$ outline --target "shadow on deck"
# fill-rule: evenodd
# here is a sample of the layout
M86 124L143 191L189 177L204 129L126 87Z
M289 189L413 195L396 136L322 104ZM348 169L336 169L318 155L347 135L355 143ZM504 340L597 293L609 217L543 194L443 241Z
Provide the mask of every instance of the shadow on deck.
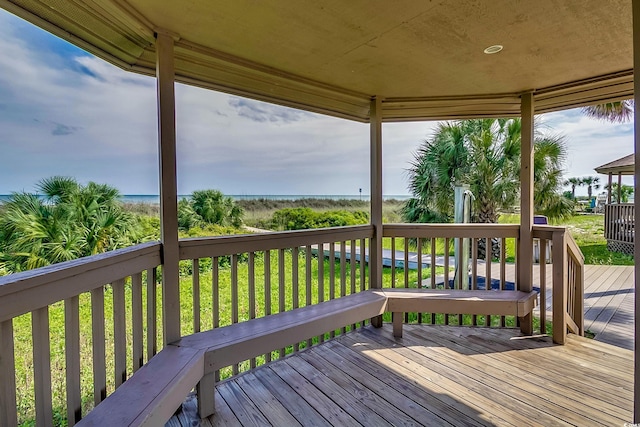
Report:
M197 417L195 396L191 396L166 426L271 425L460 425L479 426L510 425L621 425L631 420L633 403L633 352L572 335L565 346L553 345L548 337L521 338L518 330L446 326L406 325L404 338L394 339L390 324L380 329L366 327L218 384L216 395L216 414L202 421Z

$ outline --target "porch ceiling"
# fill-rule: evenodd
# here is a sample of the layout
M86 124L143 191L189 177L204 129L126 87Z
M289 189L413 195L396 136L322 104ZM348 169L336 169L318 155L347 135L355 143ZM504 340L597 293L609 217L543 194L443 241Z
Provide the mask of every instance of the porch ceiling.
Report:
M151 75L155 74L154 31L161 28L176 34L176 80L292 107L368 122L370 97L383 97L383 120L388 121L519 115L519 93L533 89L538 113L632 96L632 33L631 2L627 0L569 2L548 0L514 2L509 0L431 1L340 0L312 1L195 0L175 2L148 0L0 0L0 6L123 68ZM503 52L487 56L482 50L493 44L504 44Z

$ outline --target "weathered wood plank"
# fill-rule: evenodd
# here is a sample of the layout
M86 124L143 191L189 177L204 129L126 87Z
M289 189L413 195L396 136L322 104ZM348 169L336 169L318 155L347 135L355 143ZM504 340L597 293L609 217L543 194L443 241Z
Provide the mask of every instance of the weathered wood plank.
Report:
M81 419L82 415L80 383L80 327L79 304L79 297L75 296L64 301L65 321L65 365L67 401L67 421L69 426L73 426Z
M112 283L113 299L114 342L115 385L117 389L127 379L126 352L126 318L125 285L124 280L118 280Z
M36 417L36 426L48 426L52 421L52 404L50 346L48 310L48 305L32 312L33 363Z
M105 399L107 394L106 385L106 360L105 337L104 289L104 287L100 287L91 291L92 341L92 355L93 373L94 395L94 405L97 405Z
M11 427L17 426L17 418L15 366L13 324L13 320L11 319L6 321L0 322L0 425Z
M268 421L271 425L278 426L292 426L301 425L289 412L252 373L248 373L237 378L236 382L251 401L261 410L262 414Z
M303 426L330 426L331 424L324 419L310 404L274 372L266 366L264 368L255 370L254 374L261 382L281 403Z

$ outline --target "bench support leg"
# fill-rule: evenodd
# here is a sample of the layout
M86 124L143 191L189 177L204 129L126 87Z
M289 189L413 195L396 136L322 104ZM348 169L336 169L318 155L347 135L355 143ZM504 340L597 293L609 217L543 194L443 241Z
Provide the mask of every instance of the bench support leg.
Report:
M394 337L399 338L401 338L403 334L403 317L404 317L402 312L393 312L392 314L393 332Z
M198 414L202 419L214 414L215 410L215 375L211 373L205 375L200 381L197 386L197 394Z
M520 325L521 332L525 335L533 335L533 315L530 313L526 315L526 316L518 318Z
M379 315L372 318L371 319L371 323L373 327L377 328L381 328L383 324L382 317L382 315Z

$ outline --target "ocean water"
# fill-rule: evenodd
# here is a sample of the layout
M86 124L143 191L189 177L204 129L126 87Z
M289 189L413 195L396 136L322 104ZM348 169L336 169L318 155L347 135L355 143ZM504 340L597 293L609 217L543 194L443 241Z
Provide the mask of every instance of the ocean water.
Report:
M273 200L294 200L308 198L339 200L369 200L370 196L366 195L359 196L359 195L229 195L236 200L258 200L262 199ZM121 199L123 203L159 204L159 195L122 195ZM382 199L387 200L395 199L398 200L406 200L411 197L407 195L384 195ZM0 203L7 201L12 196L8 195L0 195ZM179 199L188 199L190 195L178 195Z

